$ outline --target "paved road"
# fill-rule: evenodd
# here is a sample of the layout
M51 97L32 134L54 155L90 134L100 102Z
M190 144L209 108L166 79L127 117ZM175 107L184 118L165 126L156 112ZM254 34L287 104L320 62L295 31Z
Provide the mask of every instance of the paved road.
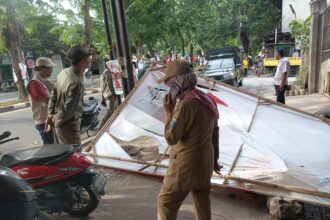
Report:
M5 102L15 100L17 100L19 95L17 91L13 92L7 92L9 93L1 92L0 95L0 102Z
M18 149L30 147L37 146L41 145L41 140L33 122L32 117L32 113L30 108L23 109L10 112L0 114L0 132L7 131L11 131L13 137L18 137L21 139L6 143L0 146L0 152L6 152L6 151ZM100 114L98 119L102 119L105 113L105 110L102 105ZM100 93L90 95L85 97L93 96L99 100L100 100ZM85 138L87 137L85 134L81 137Z
M256 75L249 75L249 76L243 79L243 85L241 88L260 96L267 97L265 98L275 99L275 93L273 77L269 75L260 77L256 77ZM289 77L289 83L293 82L295 79L295 77Z

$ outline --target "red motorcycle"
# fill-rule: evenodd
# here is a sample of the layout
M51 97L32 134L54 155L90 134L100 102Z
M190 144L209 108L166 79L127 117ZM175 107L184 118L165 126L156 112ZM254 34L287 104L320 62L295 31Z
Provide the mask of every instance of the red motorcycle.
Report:
M80 147L73 145L45 145L40 147L36 147L10 152L2 155L0 161L0 165L11 169L33 186L36 191L38 207L41 212L54 213L66 212L75 216L87 216L97 208L100 196L105 194L106 179L103 173L94 171L90 168L92 164L85 156L79 153Z

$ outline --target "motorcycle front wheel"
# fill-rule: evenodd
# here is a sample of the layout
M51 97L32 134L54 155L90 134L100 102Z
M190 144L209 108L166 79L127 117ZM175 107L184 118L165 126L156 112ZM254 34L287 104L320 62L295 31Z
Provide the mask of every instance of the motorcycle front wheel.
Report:
M74 182L67 183L70 187L70 192L71 196L70 197L69 202L66 203L65 208L65 212L66 212L72 216L87 216L97 208L99 201L97 197L94 192L90 189L90 187L83 186L78 183Z

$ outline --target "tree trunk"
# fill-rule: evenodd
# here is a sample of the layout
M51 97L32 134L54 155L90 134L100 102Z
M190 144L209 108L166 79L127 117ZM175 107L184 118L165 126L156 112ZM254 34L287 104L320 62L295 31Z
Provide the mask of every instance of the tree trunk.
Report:
M303 88L307 89L308 87L308 73L309 67L308 69L309 61L309 47L306 48L303 48L302 51L302 55L301 53L302 59L302 64L300 68L304 68L302 69L304 70L300 69L302 76L299 77L302 77L303 83Z
M181 51L182 49L181 53L182 51L182 56L184 56L185 50L185 44L184 39L182 33L180 29L178 29L179 36L181 41Z
M16 83L19 93L19 97L17 97L21 100L24 100L28 98L28 95L23 82L22 77L21 71L19 65L20 62L24 62L23 55L21 48L21 41L19 31L15 14L15 10L12 1L8 1L7 8L6 7L7 17L7 22L6 27L7 31L6 38L6 48L9 53L11 57L13 69L17 78L17 82Z
M137 56L141 56L143 53L143 45L141 41L142 40L137 40L135 43L136 50L137 54Z
M92 42L92 21L90 15L90 0L84 0L84 4L82 6L82 10L84 17L84 46L89 48Z
M194 48L192 43L190 43L190 53L189 54L191 62L193 61Z
M149 52L152 58L153 57L154 59L155 55L154 50L153 49L151 45L151 44L148 43L147 45Z
M246 53L246 55L249 55L249 49L250 43L249 38L246 31L244 30L242 30L240 34L240 39L244 49L244 53Z

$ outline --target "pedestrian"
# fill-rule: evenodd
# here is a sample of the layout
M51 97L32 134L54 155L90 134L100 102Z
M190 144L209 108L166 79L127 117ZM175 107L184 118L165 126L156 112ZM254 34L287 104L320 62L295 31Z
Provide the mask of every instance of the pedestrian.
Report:
M111 116L114 112L118 106L117 99L116 100L117 97L115 93L114 85L113 84L112 73L107 67L103 73L102 73L100 82L101 86L102 101L101 104L107 108L107 111L102 121L101 120L100 128L104 127L103 126Z
M260 77L262 73L263 63L263 61L261 57L257 56L255 59L255 70L257 77Z
M52 129L46 129L46 122L48 114L48 105L51 93L53 89L54 84L47 79L52 75L52 70L55 65L49 58L41 57L36 60L36 65L34 71L34 76L31 81L27 85L27 91L30 97L31 107L36 128L40 135L44 145L49 144L54 144L54 135Z
M290 64L289 60L285 57L284 56L284 50L282 49L277 49L275 54L275 58L279 61L274 78L275 90L276 92L277 102L284 104L285 104L285 92L288 88L288 73L290 70Z
M51 124L54 121L56 135L58 144L81 144L80 128L81 124L81 118L83 111L83 98L84 92L83 75L86 70L91 67L91 54L90 50L82 46L78 45L70 48L67 54L69 59L71 60L72 66L61 71L58 76L56 85L53 90L49 106L49 115L47 124Z
M248 73L249 65L249 59L247 55L246 55L244 59L243 60L243 65L244 73L244 77L247 77Z
M24 61L23 61L19 63L21 73L23 82L24 82L24 86L26 87L30 79L29 80L29 75L27 70L27 66L25 65Z
M158 197L158 220L175 220L182 202L190 192L192 193L196 214L198 220L211 220L210 195L210 182L213 171L220 172L220 167L217 161L218 160L219 150L218 146L219 130L217 122L219 115L217 107L214 101L204 93L196 88L197 82L197 77L188 62L183 60L177 60L170 63L166 71L166 76L158 81L160 83L164 82L171 89L164 99L164 105L166 116L165 136L167 143L171 146L169 167L166 173L162 187Z

